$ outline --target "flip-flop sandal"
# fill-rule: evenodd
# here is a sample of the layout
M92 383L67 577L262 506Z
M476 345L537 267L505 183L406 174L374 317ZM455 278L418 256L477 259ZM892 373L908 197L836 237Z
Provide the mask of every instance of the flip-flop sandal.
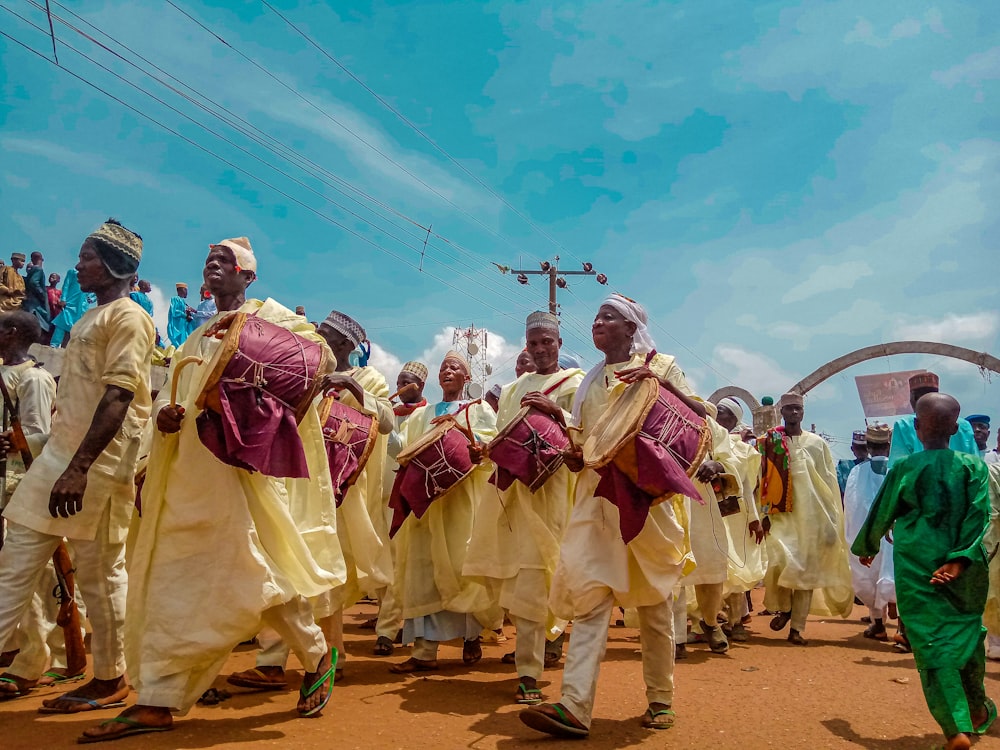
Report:
M985 735L997 718L998 714L997 704L991 699L987 697L984 702L985 707L987 708L988 714L987 718L983 723L978 726L973 728L973 734L978 735Z
M524 705L536 705L541 703L543 699L542 692L537 688L527 688L523 683L519 683L516 693L516 703Z
M408 674L416 672L437 671L439 667L436 661L423 661L411 657L405 661L390 666L389 671L395 674Z
M62 709L42 705L36 710L41 714L61 714L59 715L82 713L97 710L116 708L123 708L127 705L124 700L111 701L103 703L96 699L91 699L78 696L64 695L55 700L67 701L80 704L84 706L74 710Z
M299 717L312 717L318 715L325 707L332 696L335 679L338 654L337 648L331 648L331 667L321 676L306 690L304 682L300 688L300 698L308 698L324 685L328 682L326 696L319 705L306 711L298 710Z
M261 690L284 690L288 688L288 682L283 680L281 682L269 681L267 674L257 668L253 668L244 672L234 673L227 678L227 683L235 686ZM245 676L250 674L257 675L260 679L258 680Z
M164 732L174 729L172 725L163 727L147 725L128 717L119 716L99 724L103 727L112 724L122 724L126 727L122 732L97 736L82 735L76 739L78 744L88 744L115 740L140 734Z
M654 711L650 708L648 708L642 719L642 726L647 729L660 730L671 729L674 725L674 719L676 715L671 709L665 709ZM656 719L664 716L669 717L667 720L658 722Z
M529 727L538 731L555 736L576 739L583 739L589 737L589 729L578 727L570 723L568 712L559 704L542 704L521 711L518 716L522 722ZM550 707L558 715L554 716L540 709Z
M463 648L463 663L467 665L471 665L476 663L481 660L483 655L480 639L470 640L464 641Z
M12 693L7 691L0 692L0 702L8 700L12 700L25 697L31 693L34 689L34 687L29 687L22 689L16 680L5 677L0 677L0 682L14 685L17 689L17 692Z
M885 629L877 630L874 624L863 631L863 637L869 639L884 642L888 641L889 637Z
M74 675L63 675L53 671L43 672L43 679L39 680L38 686L43 687L80 681L86 678L86 673L81 673ZM45 681L44 678L50 678L50 681Z

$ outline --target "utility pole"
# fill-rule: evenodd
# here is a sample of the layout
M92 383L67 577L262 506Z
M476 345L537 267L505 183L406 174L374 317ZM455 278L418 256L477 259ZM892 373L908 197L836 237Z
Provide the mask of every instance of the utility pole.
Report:
M582 263L583 270L560 270L558 265L560 258L556 255L553 262L545 261L540 262L540 270L528 269L515 269L495 263L493 264L504 274L510 273L515 275L516 280L523 285L529 285L529 276L533 275L548 276L549 288L549 312L558 315L557 290L569 287L565 276L593 276L599 284L605 285L609 282L606 275L595 271L592 264L588 262Z

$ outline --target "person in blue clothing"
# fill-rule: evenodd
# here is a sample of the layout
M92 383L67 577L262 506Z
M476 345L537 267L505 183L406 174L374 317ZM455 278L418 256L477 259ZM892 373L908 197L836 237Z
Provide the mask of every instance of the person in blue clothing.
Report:
M168 338L175 347L180 347L193 329L192 324L194 317L194 310L187 304L188 286L184 283L176 283L176 296L171 298L168 314Z
M892 441L889 459L890 467L903 457L923 451L923 447L917 436L914 424L915 414L901 416L892 427ZM939 378L934 372L924 371L915 374L909 378L910 404L916 412L916 402L925 394L939 392ZM951 450L976 456L980 455L970 423L965 420L959 420L957 432L951 436L949 446Z

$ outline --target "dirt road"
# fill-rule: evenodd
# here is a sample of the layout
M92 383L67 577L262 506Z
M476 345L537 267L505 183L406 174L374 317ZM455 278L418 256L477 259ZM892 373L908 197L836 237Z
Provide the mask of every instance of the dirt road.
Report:
M371 657L372 634L357 627L375 608L363 604L348 613L346 625L349 658L344 679L322 717L310 720L295 718L295 692L252 693L229 687L234 697L214 707L197 706L187 717L176 720L174 732L125 739L110 746L115 749L282 748L338 750L350 748L464 748L513 750L527 747L609 749L634 747L754 750L766 748L865 748L869 750L929 750L943 741L925 706L912 656L895 653L888 645L864 640L858 619L825 622L811 619L806 633L811 645L795 648L767 629L767 617L754 618L750 644L736 644L726 656L711 655L704 645L689 645L690 658L676 666L676 727L656 734L638 726L645 706L636 630L612 627L606 659L603 665L590 740L583 742L550 740L520 724L512 697L516 684L513 667L500 664L500 655L513 648L513 638L502 644L484 644L485 659L471 671L462 665L460 646L442 646L442 670L427 676L396 676L387 672L388 663L405 659L409 650L400 648L392 658ZM35 713L43 698L56 694L52 689L0 705L0 747L10 750L69 747L84 728L115 715L111 712L46 717ZM233 653L225 673L253 666L254 650ZM988 663L987 692L1000 700L1000 663ZM557 697L562 671L549 670L541 684L547 696ZM1000 724L974 746L979 750L1000 750ZM296 668L290 675L291 689L297 689L302 671ZM225 689L224 676L215 685Z

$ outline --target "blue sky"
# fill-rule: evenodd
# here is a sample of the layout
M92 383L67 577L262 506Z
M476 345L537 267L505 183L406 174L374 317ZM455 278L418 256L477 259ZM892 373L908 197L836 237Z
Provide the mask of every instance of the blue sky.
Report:
M495 379L508 380L527 312L545 305L547 289L538 278L524 288L490 264L531 267L558 254L567 269L591 260L616 289L648 306L660 350L674 353L702 395L730 382L774 396L829 359L870 344L914 338L942 341L996 354L998 349L997 247L1000 188L1000 4L977 2L677 2L481 3L475 2L271 3L336 60L329 59L262 3L175 2L227 44L165 2L59 1L55 14L175 87L170 90L56 20L62 70L0 36L0 229L8 251L42 249L48 270L65 271L86 234L110 214L138 230L147 242L141 274L165 291L180 279L196 287L208 243L230 236L249 235L262 271L253 293L305 306L312 320L337 307L363 321L390 380L401 360L438 357L451 343L450 325L486 327ZM937 370L967 411L1000 412L1000 391L969 364L917 356L898 356L853 368L816 389L807 402L807 422L841 440L864 422L853 375L924 367ZM561 296L565 346L588 365L597 358L587 331L606 288L579 276ZM26 22L0 9L0 30L51 56L46 16L27 0L2 0ZM69 70L174 131L165 130L70 75Z

